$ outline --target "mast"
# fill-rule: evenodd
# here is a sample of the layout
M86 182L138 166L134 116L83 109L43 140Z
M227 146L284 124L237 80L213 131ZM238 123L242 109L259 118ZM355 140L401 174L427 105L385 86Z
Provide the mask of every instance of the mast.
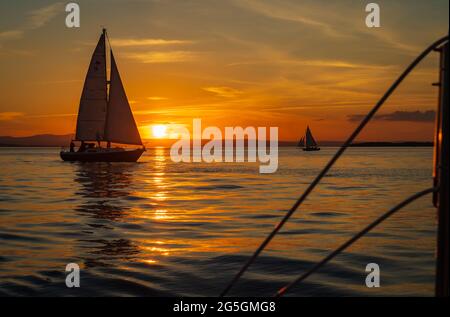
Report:
M108 78L107 69L108 69L107 64L107 54L106 56L107 48L107 35L106 28L102 28L102 34L104 39L105 59L105 81L106 99L107 101L106 106L106 110L104 127L103 132L103 139L108 142L108 148L110 145L110 143L108 139L107 140L106 128L108 112L109 96L108 86L110 82L109 82Z
M108 79L108 75L107 71L108 67L106 66L105 78L106 80L107 101L106 113L105 117L104 132L104 141L108 142L108 148L110 145L110 141L108 137L107 130L107 126L109 110L109 105L110 83L110 79ZM105 57L106 65L108 65L106 56L107 48L107 41L109 44L109 39L107 36L107 32L106 28L102 28L102 33L104 37L105 41ZM111 64L110 66L110 71L111 69ZM111 50L111 45L110 48Z

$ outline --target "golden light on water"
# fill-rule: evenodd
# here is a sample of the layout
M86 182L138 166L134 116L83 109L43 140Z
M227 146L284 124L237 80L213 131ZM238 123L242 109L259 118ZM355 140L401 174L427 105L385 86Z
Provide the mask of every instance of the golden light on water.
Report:
M167 210L163 209L159 209L155 211L154 215L154 219L157 220L163 220L173 218L167 214Z

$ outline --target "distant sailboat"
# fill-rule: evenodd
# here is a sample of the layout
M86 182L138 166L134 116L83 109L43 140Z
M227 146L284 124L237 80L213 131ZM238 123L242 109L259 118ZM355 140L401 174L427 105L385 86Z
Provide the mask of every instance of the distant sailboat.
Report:
M60 156L65 161L93 161L116 162L136 162L145 150L140 137L117 67L112 50L110 50L111 68L109 82L107 78L106 39L106 30L104 29L92 56L82 92L77 120L75 140L81 142L79 149L75 152L73 140L69 151L61 151ZM142 148L130 150L118 147L111 148L111 142L132 145L142 145ZM101 142L107 142L106 148L101 147ZM99 146L94 146L96 141Z
M305 145L305 140L304 136L302 136L297 146L303 148Z
M309 127L310 126L308 126L305 133L305 137L304 135L300 140L298 144L298 146L303 148L304 151L319 151L320 149L317 144L317 143L314 138Z

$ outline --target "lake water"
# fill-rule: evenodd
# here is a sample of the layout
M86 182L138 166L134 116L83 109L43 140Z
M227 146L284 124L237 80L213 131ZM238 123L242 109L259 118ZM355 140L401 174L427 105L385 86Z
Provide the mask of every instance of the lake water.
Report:
M173 163L164 148L149 149L137 163L72 163L60 161L57 148L0 148L0 295L15 296L217 296L337 149L325 148L319 152L304 152L294 148L280 148L279 169L275 174L258 174L259 163ZM265 296L272 295L382 213L411 194L431 186L432 162L432 148L351 148L296 213L230 293L237 296ZM415 202L395 215L290 292L289 296L328 296L433 295L435 256L436 212L431 203L431 195ZM81 287L69 289L65 285L65 265L72 262L79 264L81 271ZM381 270L381 288L367 288L365 284L367 263L377 263Z

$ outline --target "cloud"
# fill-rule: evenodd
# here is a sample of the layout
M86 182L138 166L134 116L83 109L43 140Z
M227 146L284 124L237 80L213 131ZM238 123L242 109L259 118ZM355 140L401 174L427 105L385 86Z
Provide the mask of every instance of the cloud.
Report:
M19 39L23 37L23 33L25 33L21 30L8 30L10 31L6 31L0 32L0 48L2 48L2 50L0 52L0 56L11 54L12 50L8 50L5 48L3 48L3 42L7 42L6 41Z
M329 10L325 9L329 1L282 1L244 0L234 0L235 5L269 18L290 22L298 23L302 25L316 30L330 39L339 39L368 40L366 41L375 40L388 46L394 49L399 50L409 55L416 54L421 51L421 47L405 42L398 30L392 28L385 27L375 32L373 29L366 27L365 23L361 23L360 13L354 5L352 8L347 5L332 5L333 9ZM347 31L351 29L352 33Z
M0 112L0 121L10 121L14 120L18 118L49 118L66 117L70 117L77 116L77 113L65 113L47 114L27 115L25 113L21 112Z
M164 46L175 45L190 44L194 43L193 41L183 40L176 40L154 39L122 39L118 38L120 39L115 39L111 41L113 46L118 47L130 47L153 46Z
M193 52L185 51L171 51L167 52L155 51L150 52L138 53L129 53L125 55L125 57L139 61L143 63L167 63L184 62L188 62L197 60L198 54Z
M60 114L48 114L32 115L26 116L29 118L50 118L67 117L72 117L77 116L77 113L64 113Z
M432 109L427 111L397 111L390 113L382 114L375 116L374 120L393 121L421 122L434 122L436 113ZM360 121L367 115L356 114L352 115L348 115L348 121Z
M15 49L2 48L2 49L0 52L0 56L22 56L20 57L33 56L34 54L34 52L29 50ZM1 44L0 42L0 46L1 48Z
M372 36L376 38L378 40L385 43L393 48L401 50L411 55L415 55L419 53L421 51L421 47L414 45L409 44L402 41L398 38L391 32L386 31L382 33L374 32L370 32L370 31L366 29L364 30L368 36Z
M148 100L153 101L161 101L168 100L168 98L166 97L154 96L150 96L152 97L147 97Z
M237 66L254 65L268 65L272 64L275 65L279 64L282 65L284 64L296 66L325 67L341 68L358 69L368 69L387 70L396 67L391 65L368 64L358 63L354 63L350 61L338 60L308 60L292 59L288 57L284 57L281 59L273 59L254 61L250 61L236 62L225 65L231 67Z
M0 47L2 46L2 42L6 41L11 40L21 39L27 30L31 30L39 28L43 26L49 22L53 18L60 13L64 11L64 6L62 2L58 2L45 7L30 11L26 14L27 18L23 25L14 30L9 30L0 32ZM10 53L16 53L11 50ZM1 55L6 55L5 53Z
M232 98L242 94L242 91L229 87L206 87L202 90L213 93L221 97L230 98Z
M23 113L21 112L0 112L0 121L10 121L22 116L23 116Z
M29 12L28 15L27 28L34 29L42 27L58 14L64 12L64 6L62 2L58 2Z
M238 6L270 18L278 19L302 24L316 29L331 37L342 37L341 33L337 32L336 28L332 27L331 25L324 22L326 19L318 17L312 17L313 10L305 6L292 3L284 2L281 4L277 2L273 3L269 3L258 0L235 0L234 3Z
M0 41L5 40L18 39L22 37L23 33L23 31L19 30L9 30L11 31L6 31L0 32Z
M300 65L309 66L324 67L347 68L352 68L373 69L389 69L393 67L389 65L376 65L356 63L346 61L334 60L304 60L296 62Z

